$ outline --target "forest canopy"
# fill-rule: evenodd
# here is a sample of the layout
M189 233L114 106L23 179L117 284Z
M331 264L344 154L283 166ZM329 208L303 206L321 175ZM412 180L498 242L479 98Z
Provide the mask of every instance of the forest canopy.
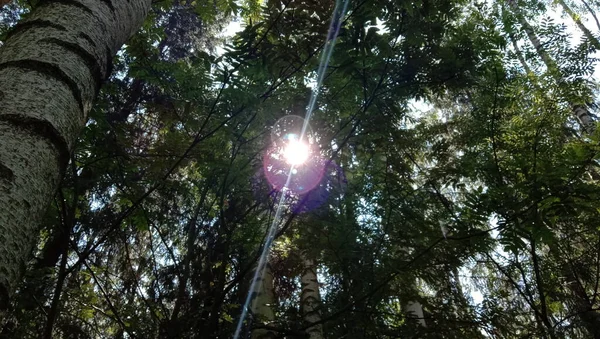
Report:
M597 128L598 58L600 47L600 2L591 0L410 0L226 0L0 0L0 338L596 338L600 337L600 133Z

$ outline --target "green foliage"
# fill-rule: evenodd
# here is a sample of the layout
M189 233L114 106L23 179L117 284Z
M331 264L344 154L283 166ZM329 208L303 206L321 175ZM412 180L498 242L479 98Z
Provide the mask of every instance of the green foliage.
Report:
M573 116L573 105L593 102L595 88L589 77L596 62L587 43L573 44L564 25L547 18L548 6L541 2L522 2L522 17L515 16L502 2L452 1L376 1L351 1L310 122L319 155L329 164L319 185L306 196L288 196L269 261L274 275L275 319L270 325L280 338L303 337L308 326L303 309L301 277L307 257L317 263L321 301L319 310L325 338L587 338L600 326L597 309L600 196L598 165L598 131L586 135ZM36 338L51 324L55 338L224 338L232 336L280 196L264 176L262 159L271 142L270 128L281 116L306 114L334 1L182 1L156 0L147 21L119 53L74 152L54 205L50 207L25 279L14 300L1 336ZM546 71L522 27L523 19L528 19L560 69ZM28 11L28 4L18 1L2 9L1 35ZM237 15L244 28L231 38L220 37L221 30ZM422 305L426 327L406 310L415 301ZM256 313L243 329L249 334L268 318ZM318 199L317 207L291 208ZM514 50L513 37L522 50Z

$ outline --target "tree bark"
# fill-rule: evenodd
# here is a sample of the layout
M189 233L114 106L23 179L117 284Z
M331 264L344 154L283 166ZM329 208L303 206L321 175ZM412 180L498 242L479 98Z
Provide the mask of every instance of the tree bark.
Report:
M590 6L585 0L581 0L584 5L590 14L593 18L597 26L599 30L600 28L600 22L597 17L594 11Z
M48 314L43 336L44 339L51 339L53 336L53 330L57 317L59 313L59 308L64 282L67 275L66 268L68 257L68 249L65 249L62 255L61 264L59 269L58 276L51 305L50 310Z
M566 283L570 291L574 297L577 314L590 334L593 339L600 339L600 312L596 310L583 286L578 278L574 274L572 269L565 264L563 264L563 273L567 279Z
M559 71L558 65L556 63L550 56L544 48L541 42L532 27L527 21L523 15L518 5L517 0L506 0L506 2L514 14L525 31L529 39L533 45L538 55L542 60L548 69L554 76L557 82L561 83L565 82ZM572 110L573 114L580 123L584 131L589 134L593 133L595 130L595 123L585 103L575 103L571 102Z
M572 271L568 268L566 263L563 263L563 273L569 281L568 286L576 300L576 309L579 317L594 337L600 339L600 317L597 311L593 310L585 293L580 287L580 283L576 280ZM558 70L556 63L550 57L543 47L532 28L524 18L519 8L516 0L506 0L508 5L516 16L526 32L531 42L534 46L538 54L551 71L556 71ZM585 105L571 103L573 107L573 114L580 122L583 128L586 133L593 133L595 130L595 124L589 111ZM565 82L558 72L554 72L557 82ZM559 254L556 258L562 258Z
M320 312L321 300L318 283L317 270L317 265L315 260L311 259L307 252L303 250L303 272L301 278L301 311L303 318L307 325L307 326L321 321L321 314ZM309 339L320 339L324 338L322 324L309 327L306 331Z
M527 21L523 15L520 9L516 0L506 0L510 8L514 14L517 18L520 24L523 28L529 39L533 45L538 55L542 60L546 66L550 71L557 71L558 67L554 61L546 51L531 25Z
M62 1L45 1L9 34L4 45L0 49L0 182L0 270L0 309L6 309L10 297L21 277L25 261L28 257L42 217L57 188L61 176L68 161L71 149L85 123L102 81L109 75L112 58L123 44L141 25L151 6L151 0L66 0Z
M421 326L426 327L426 322L424 318L424 315L423 308L420 302L416 301L410 301L405 304L403 308L405 313L407 313L409 318L416 318L418 322Z
M256 328L252 329L251 336L252 339L259 339L276 338L276 333L269 329L261 328L261 325L271 325L275 320L275 314L273 308L276 301L274 291L274 279L270 264L266 263L262 276L257 282L255 291L253 291L254 295L254 299L252 303L253 322Z
M591 338L600 339L600 313L594 306L593 302L577 274L577 267L580 267L580 263L574 262L563 253L560 252L556 249L551 249L550 254L558 259L562 259L561 268L562 274L565 278L565 285L573 297L574 313L580 320L583 325L588 331Z
M425 321L423 308L421 302L410 300L402 303L402 310L407 316L409 318L417 319L418 323L423 327L427 326ZM403 252L408 258L410 255L409 249L404 247L405 248L401 248L401 252Z
M524 57L522 52L518 46L516 37L515 37L514 33L510 32L509 33L509 37L513 46L514 50L515 48L515 53L519 61L527 74L533 74L532 70L531 69L527 63Z
M567 14L571 17L578 27L596 50L600 50L600 42L591 32L581 21L580 17L568 6L564 0L558 0L558 2L562 7Z

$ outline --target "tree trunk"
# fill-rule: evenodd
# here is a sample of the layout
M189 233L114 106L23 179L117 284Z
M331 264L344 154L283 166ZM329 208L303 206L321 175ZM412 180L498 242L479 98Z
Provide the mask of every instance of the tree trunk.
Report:
M303 318L307 325L307 326L321 321L321 317L320 308L321 304L321 300L318 283L317 273L317 266L315 260L311 259L306 251L303 251L303 270L301 278L301 311ZM309 327L306 331L309 339L320 339L324 338L323 333L323 329L321 324Z
M528 75L533 73L531 69L527 63L524 57L522 52L518 46L516 37L515 37L514 33L510 32L509 33L509 39L510 39L514 49L515 49L515 53L518 59L525 71Z
M426 323L424 318L424 314L422 305L417 301L408 301L403 307L404 312L407 313L409 318L416 318L418 322L421 326L426 327Z
M406 302L403 301L402 308L403 312L406 313L408 318L416 319L421 326L426 327L426 321L425 321L423 308L421 302L410 300ZM410 250L407 248L401 248L400 251L404 253L408 257L410 257Z
M532 26L527 22L520 9L516 0L506 0L510 8L514 14L517 18L520 24L523 28L529 39L533 45L538 55L542 60L546 66L550 71L557 71L558 69L557 65L544 48L541 42L535 33Z
M579 317L594 337L600 339L600 317L597 311L593 310L585 293L585 291L580 288L581 284L576 280L572 271L565 262L563 265L563 273L569 281L568 287L576 300L576 309ZM520 11L516 0L506 0L509 6L525 30L531 42L546 65L552 71L557 71L557 66L544 49L532 28L527 22ZM595 129L595 124L586 106L578 104L573 104L573 113L580 122L585 132L589 133L593 133ZM554 72L555 76L558 82L564 82L558 72ZM562 258L562 256L555 254L558 258Z
M578 316L584 324L585 328L589 331L591 338L600 339L600 312L594 308L594 306L591 302L589 297L579 279L574 274L572 269L563 264L563 273L567 279L566 283L575 300L576 311L578 312Z
M532 27L527 21L521 12L521 11L516 0L506 0L507 4L516 16L519 22L525 31L529 39L533 45L538 55L542 60L548 69L554 76L557 82L562 83L565 81L560 74L558 66L546 51L543 46ZM595 130L595 125L592 116L584 103L575 103L571 102L572 110L573 114L580 123L584 131L589 134L593 133Z
M62 256L60 268L58 274L56 285L49 313L48 314L43 336L44 339L51 339L53 336L53 328L59 313L59 308L64 282L67 275L66 268L68 257L68 249L65 248L65 250ZM68 234L65 236L68 237Z
M581 0L584 5L590 14L593 18L597 25L598 29L600 29L600 22L597 17L594 11L590 6L585 0Z
M562 7L567 14L571 17L578 27L596 50L600 50L600 43L598 40L591 32L581 21L580 17L568 6L564 0L558 0L558 2Z
M574 312L580 320L583 325L588 331L591 337L589 338L600 339L600 312L595 308L593 303L584 286L578 276L576 271L579 266L577 262L571 262L569 258L555 249L551 249L550 253L556 258L562 259L561 267L562 275L566 278L565 282L566 286L573 297Z
M121 46L142 23L151 5L151 0L70 0L44 2L10 33L0 51L0 154L0 264L0 309L6 309L11 294L20 280L25 261L28 257L41 220L50 201L56 190L63 171L68 162L71 149L85 122L102 81L109 75L112 58Z
M264 268L262 275L257 282L255 291L253 291L254 295L254 300L252 301L253 327L254 327L251 334L251 339L261 339L276 338L276 334L274 331L264 328L264 326L272 325L275 320L275 314L273 309L276 301L274 291L274 279L270 264L267 263Z

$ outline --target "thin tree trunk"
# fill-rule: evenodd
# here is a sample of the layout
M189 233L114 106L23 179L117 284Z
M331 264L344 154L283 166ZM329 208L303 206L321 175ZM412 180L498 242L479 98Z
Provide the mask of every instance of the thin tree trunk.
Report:
M518 5L516 0L506 0L510 8L517 17L517 18L535 49L537 53L543 61L547 68L551 71L557 71L558 69L557 65L544 48L541 42L535 33L533 28L527 21L523 15Z
M424 318L424 313L422 305L419 301L410 300L402 305L403 312L407 314L408 318L416 319L421 326L426 327L426 322ZM410 252L408 248L401 248L400 250L408 257Z
M0 309L6 309L10 297L22 275L22 270L29 255L38 230L38 226L57 188L59 181L67 163L72 146L84 125L101 83L109 74L111 60L121 46L142 23L151 5L151 0L71 0L44 2L10 33L0 51L0 146L0 250Z
M303 272L301 278L301 312L305 321L307 326L321 321L321 311L320 313L321 300L318 283L317 270L317 266L315 260L311 259L307 252L303 250ZM324 338L322 325L319 324L314 326L309 327L306 331L309 339L320 339Z
M532 26L526 21L518 5L516 0L506 0L507 4L516 16L534 47L537 53L548 69L554 76L557 82L563 83L564 81L557 65L544 48L541 42L535 33ZM589 134L593 133L595 130L595 124L591 115L585 104L586 103L575 103L571 102L572 110L573 114L581 124L584 131Z
M403 309L405 313L407 313L409 318L416 318L418 322L421 326L426 327L426 322L424 318L424 313L423 308L421 303L417 301L409 301L404 305Z
M600 50L600 42L591 32L581 21L580 17L568 6L564 0L558 0L558 2L569 16L570 16L592 45L596 50Z
M263 273L257 282L255 291L253 293L255 294L254 299L252 302L253 326L254 327L251 333L251 339L259 339L276 338L276 333L271 330L260 327L272 325L275 320L275 314L273 309L276 301L274 291L274 279L270 264L266 263Z
M551 250L551 254L557 258L562 259L561 268L562 274L566 279L565 283L567 287L574 299L575 310L584 327L589 331L591 338L600 339L600 312L596 310L585 288L576 273L576 263L566 261L570 260L560 253L555 249Z
M48 313L46 325L44 330L43 339L52 339L52 335L55 322L59 311L60 299L65 279L67 275L66 268L68 256L68 249L64 249L66 250L63 252L59 271L55 289L49 313Z
M554 327L551 322L548 313L548 308L546 298L545 288L538 256L536 250L536 243L532 238L530 241L530 251L534 268L535 280L535 284L540 302L540 313L541 319L546 329L546 333L552 338L556 338L553 331Z
M193 215L188 224L187 235L186 253L183 261L181 265L181 275L179 278L179 282L176 301L171 315L170 322L172 324L176 324L179 313L186 297L186 289L191 270L190 264L195 252L194 249L194 245L196 238L197 230L196 232L198 218L206 196L208 189L205 189L199 202L194 210Z
M217 262L221 262L216 274L215 284L210 316L208 323L208 334L212 336L218 336L219 325L221 317L222 309L225 298L224 287L225 289L227 266L227 258L229 251L229 245L230 241L229 238L231 234L231 229L228 232L229 235L227 239L221 240L225 242L218 245L220 249ZM271 275L271 287L270 291L273 292L272 281L272 273ZM271 307L274 305L271 302Z
M600 312L596 309L585 288L576 273L577 263L572 261L569 257L562 253L555 247L550 247L550 255L554 257L554 259L560 261L560 272L565 279L565 284L573 298L574 309L572 313L574 316L578 317L582 324L588 331L591 337L589 338L600 339ZM557 242L562 239L557 238Z
M514 33L510 32L509 33L509 37L513 46L514 50L515 48L515 53L517 57L527 74L533 74L532 70L531 69L527 63L524 57L522 52L518 46L516 37L515 37Z
M576 309L578 313L578 317L583 321L584 325L594 339L600 339L600 312L594 309L594 305L590 301L590 299L579 279L574 275L573 270L564 264L563 273L567 279L567 283L568 287L575 299Z
M598 29L600 29L600 22L597 17L594 11L591 7L585 0L581 0L584 5L590 14L594 19L597 25Z
M595 338L600 338L596 329L600 328L600 316L598 316L598 312L593 310L589 305L589 300L585 296L585 291L582 292L578 287L577 283L568 285L576 300L576 307L579 317ZM556 80L560 83L564 81L558 72L557 66L544 49L532 28L526 21L519 8L516 0L506 0L509 6L525 30L531 42L534 46L539 55L551 72L555 74ZM595 131L595 124L586 106L584 105L571 103L573 107L573 114L580 122L585 132L592 133ZM574 276L573 272L563 262L563 273L570 282ZM556 258L562 258L560 255Z

